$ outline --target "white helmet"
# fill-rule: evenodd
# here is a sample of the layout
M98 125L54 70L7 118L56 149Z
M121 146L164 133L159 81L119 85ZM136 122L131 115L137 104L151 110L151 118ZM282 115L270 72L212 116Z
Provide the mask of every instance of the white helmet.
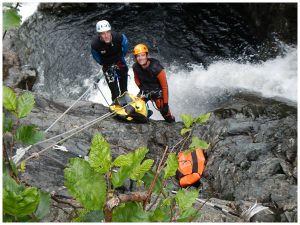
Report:
M100 20L102 21L97 22L96 27L96 32L103 32L111 30L111 27L108 21L104 20Z

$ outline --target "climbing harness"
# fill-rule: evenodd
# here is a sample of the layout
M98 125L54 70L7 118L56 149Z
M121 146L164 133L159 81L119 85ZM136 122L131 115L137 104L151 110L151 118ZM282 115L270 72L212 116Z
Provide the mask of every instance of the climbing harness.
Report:
M141 97L146 99L149 100L153 99L162 98L162 90L159 89L157 90L146 91L142 90L140 95Z
M120 68L116 65L111 65L113 66L110 66L108 70L105 72L104 73L104 74L108 81L108 83L112 83L113 82L117 79L119 78L117 71Z
M145 99L146 101L150 100L152 104L153 108L159 111L160 111L155 105L153 99L156 98L162 98L162 90L157 90L147 91L143 91L142 89L140 96L140 97Z

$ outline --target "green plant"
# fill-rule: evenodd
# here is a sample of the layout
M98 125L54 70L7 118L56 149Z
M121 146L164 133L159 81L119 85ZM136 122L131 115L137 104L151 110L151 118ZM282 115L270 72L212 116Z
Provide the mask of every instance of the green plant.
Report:
M9 159L7 149L12 153L16 143L21 144L33 144L44 138L43 132L38 131L38 128L34 125L25 125L20 124L20 119L28 116L33 108L35 102L34 97L30 92L26 92L20 96L16 96L12 89L4 86L3 89L3 106L7 112L3 116L3 153L4 157L3 176L3 220L12 222L17 221L21 222L30 221L39 221L49 212L50 198L50 194L41 192L36 187L24 187L19 180L17 176L17 170L14 162ZM25 171L25 165L21 162L21 170Z
M14 221L22 222L33 222L41 220L45 216L47 215L50 209L50 197L49 193L45 193L40 191L35 187L25 187L19 184L9 175L8 171L4 167L3 180L3 220L6 222L16 222Z
M80 216L74 219L74 221L100 221L104 220L107 222L138 222L145 221L152 222L189 221L198 216L200 212L192 207L198 194L197 190L181 190L174 196L171 195L169 190L174 187L167 186L167 179L175 175L178 165L177 157L174 153L169 154L164 167L161 162L156 171L152 167L154 161L151 159L144 160L149 149L143 147L139 148L132 152L127 154L118 156L115 160L112 160L109 143L98 133L92 138L91 149L88 161L77 158L73 158L69 160L67 167L64 171L65 181L65 185L68 189L69 193L80 202L84 209L80 212ZM140 188L140 192L125 194L116 196L116 188L122 186L127 178L137 182ZM163 194L163 198L160 200L155 209L151 210L152 206L147 209L145 209L152 191L158 195ZM143 193L142 189L142 183L148 191ZM112 171L117 168L117 172ZM94 218L97 214L97 219Z
M20 125L20 119L27 117L30 113L35 103L34 97L31 93L27 91L18 97L10 87L3 86L3 107L8 111L7 115L3 115L3 133L6 134L10 133L13 137L11 141L5 140L6 146L10 145L11 149L16 142L23 144L33 144L43 139L44 137L44 133L40 131L37 126L32 124L30 125ZM13 116L16 122L13 125Z
M4 38L7 30L8 30L19 27L21 23L21 15L19 14L19 10L18 8L20 4L21 3L17 3L15 6L14 3L3 3L2 7L3 17L3 40Z
M209 119L211 114L209 113L205 113L207 114L201 115L199 116L194 118L189 115L190 114L181 114L181 117L185 127L181 129L180 134L183 136L187 134L188 134L188 138L191 134L192 132L192 127L194 123L202 124L206 123ZM207 149L209 148L209 144L205 141L200 139L197 137L193 136L192 138L192 142L189 146L188 150L184 151L187 152L191 152L198 148Z

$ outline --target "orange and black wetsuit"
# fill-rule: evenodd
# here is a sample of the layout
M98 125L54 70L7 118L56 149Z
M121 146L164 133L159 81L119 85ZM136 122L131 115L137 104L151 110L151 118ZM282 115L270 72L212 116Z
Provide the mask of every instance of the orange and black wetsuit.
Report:
M146 95L150 94L149 99L153 100L160 111L162 115L167 122L174 122L175 120L170 111L168 104L168 88L166 76L165 72L163 67L157 59L149 58L150 63L148 67L144 69L137 63L133 64L133 69L135 82L139 88L141 93L142 91Z

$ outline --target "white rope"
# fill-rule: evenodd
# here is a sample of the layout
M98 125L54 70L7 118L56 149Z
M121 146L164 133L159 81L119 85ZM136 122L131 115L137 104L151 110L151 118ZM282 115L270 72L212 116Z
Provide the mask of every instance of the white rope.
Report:
M38 154L38 155L44 152L60 143L68 139L78 133L95 124L96 123L101 121L105 119L119 111L123 109L129 105L132 103L130 103L118 109L113 112L109 113L107 113L96 119L83 125L81 129L70 135L51 145L40 151L34 155L32 155L24 160L24 162L25 162L30 159L34 157ZM19 165L18 163L17 166ZM76 129L78 129L77 127ZM67 133L66 131L65 133Z
M100 88L99 89L98 83L94 82L94 84L97 88L106 102L109 107L109 104L103 93Z
M93 86L90 87L86 90L87 91L83 93L70 107L62 114L61 115L61 116L56 119L50 126L51 127L49 127L44 131L47 132L51 129L49 128L51 128L67 113L75 104L89 92L92 87Z
M54 138L50 138L50 139L43 141L40 142L33 145L31 145L25 148L21 148L17 149L16 153L12 158L15 164L17 164L20 159L21 161L21 159L30 148L35 145L40 144ZM93 86L90 86L73 104L51 124L45 131L46 134L50 129L51 128L68 112L74 105L88 93Z
M38 144L40 144L51 141L52 140L62 136L66 134L70 133L87 125L93 123L103 116L107 115L105 114L103 115L102 116L95 119L89 122L78 127L72 129L61 134L54 136L50 138L36 143L30 146L40 145Z
M36 154L40 155L42 153L53 147L58 144L70 138L76 134L93 125L96 123L101 121L116 113L117 112L111 112L113 113L108 113L98 118L97 120L90 124L86 126L72 134L64 138L53 144L52 144L44 149L38 152L34 155L32 155L25 159L24 162L25 162L30 159L37 156L36 155ZM18 163L17 166L19 165Z

